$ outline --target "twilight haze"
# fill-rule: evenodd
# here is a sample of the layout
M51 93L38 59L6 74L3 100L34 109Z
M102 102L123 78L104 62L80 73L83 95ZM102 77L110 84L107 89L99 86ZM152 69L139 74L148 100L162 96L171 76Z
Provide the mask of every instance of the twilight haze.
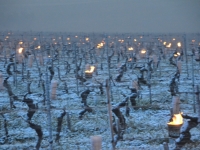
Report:
M193 33L200 32L200 0L53 0L0 0L0 31L10 30L17 31L45 31L68 32L129 32L134 33L138 32L159 33Z

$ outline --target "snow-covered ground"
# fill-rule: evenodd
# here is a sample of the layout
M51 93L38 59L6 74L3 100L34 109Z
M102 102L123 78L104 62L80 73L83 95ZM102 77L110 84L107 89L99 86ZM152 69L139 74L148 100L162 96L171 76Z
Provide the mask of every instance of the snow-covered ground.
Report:
M83 84L76 81L74 73L75 65L71 64L72 70L65 76L64 59L72 63L72 58L63 55L60 62L54 61L54 68L55 74L53 79L58 81L58 85L56 91L56 99L51 101L51 118L53 149L60 150L64 149L75 150L73 149L87 150L91 150L91 136L98 135L102 136L102 149L112 149L111 138L107 105L106 91L104 86L104 94L101 95L94 78L99 81L105 82L109 75L106 60L103 60L103 70L101 70L99 63L97 69L98 75L94 73L92 79L89 79ZM119 150L129 149L134 150L142 149L147 150L162 150L164 142L168 143L170 149L175 148L175 139L169 137L167 123L170 118L170 110L172 98L169 91L169 83L176 70L169 62L167 57L167 60L162 59L159 68L153 72L151 81L152 99L152 104L150 104L149 95L149 90L147 86L142 85L141 93L141 97L137 98L137 108L131 108L129 117L125 117L127 126L123 136L123 140L117 141L116 149ZM24 149L34 149L38 139L37 133L31 128L27 122L27 114L28 108L27 104L22 102L23 96L27 91L27 80L22 81L22 73L17 74L17 86L14 86L13 81L14 79L12 75L8 80L12 88L14 94L18 96L20 100L14 102L15 108L10 108L10 102L9 97L5 88L1 89L0 94L0 112L5 117L9 136L6 141L6 137L3 116L0 116L0 149L5 150ZM34 100L34 104L37 104L38 109L30 121L42 127L43 136L40 149L44 150L49 148L49 125L47 103L43 106L43 91L42 86L38 87L39 79L37 66L35 60L32 68L25 68L30 70L31 92L28 96ZM189 76L187 76L186 64L184 60L182 63L182 70L179 85L179 91L184 93L179 94L181 102L180 106L182 112L191 116L198 116L193 110L193 103L192 88L191 59L189 56L188 61ZM139 70L127 67L128 69L122 78L122 82L115 82L115 86L111 81L112 104L113 106L125 98L120 93L128 94L130 91L127 86L131 86L131 81L137 78L136 74L139 74ZM81 101L80 93L88 87L94 91L89 94L87 101L89 106L93 108L93 112L85 114L82 120L78 118L79 112L83 109ZM200 149L200 125L191 130L192 138L192 143L187 143L182 149L192 149L196 150ZM57 130L57 119L63 112L64 108L69 115L68 119L66 114L63 119L59 142L55 142ZM117 69L118 64L116 60L117 56L116 53L111 60L110 74L114 77L118 74ZM199 84L199 64L194 61L195 77L195 85ZM4 67L4 59L2 55L0 64L3 77L8 76ZM43 75L41 79L45 79L46 66L40 66ZM62 82L59 78L56 66L60 66ZM66 82L70 93L65 93L64 82ZM137 64L141 66L146 59L140 59ZM85 63L83 60L81 67L82 71L85 69ZM19 63L16 68L21 71L21 66ZM121 108L122 113L125 114L125 108ZM26 76L27 71L23 72ZM122 64L125 60L121 60Z

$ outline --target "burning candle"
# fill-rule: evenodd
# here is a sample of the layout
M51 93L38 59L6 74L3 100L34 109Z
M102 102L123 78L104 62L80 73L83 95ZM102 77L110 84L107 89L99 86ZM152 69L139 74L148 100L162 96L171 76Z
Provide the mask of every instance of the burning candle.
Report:
M181 114L179 112L178 114L174 114L172 119L171 122L167 123L168 126L169 136L172 137L176 138L179 137L180 133L180 129L183 123L183 118Z
M50 94L51 92L51 99L54 100L55 100L57 96L56 95L56 91L58 82L56 80L52 80L51 83L51 89L50 87L51 91Z
M23 57L22 51L23 53L23 48L21 46L18 50L17 57L17 61L20 63L22 63Z
M146 56L146 50L144 49L143 48L140 52L140 57L143 58Z
M91 78L93 73L95 69L95 67L94 66L90 66L89 69L88 68L85 72L85 77L87 78ZM87 66L86 66L87 68L89 67Z
M92 146L91 149L94 150L101 150L102 148L102 137L100 136L92 136L90 137Z

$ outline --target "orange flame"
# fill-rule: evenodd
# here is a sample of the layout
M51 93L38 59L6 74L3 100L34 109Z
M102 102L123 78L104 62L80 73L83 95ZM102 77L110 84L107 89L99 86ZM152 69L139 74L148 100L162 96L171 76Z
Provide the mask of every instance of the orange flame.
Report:
M94 71L95 67L94 66L90 66L90 70L86 70L85 73L92 73Z
M181 114L174 114L173 118L172 119L173 121L166 124L171 125L179 125L183 124L183 118Z
M19 48L18 50L19 54L21 54L23 50L23 48Z
M128 62L129 60L129 62L132 61L132 58L129 58Z
M130 51L135 49L132 48L134 47L129 47L128 50L130 50Z

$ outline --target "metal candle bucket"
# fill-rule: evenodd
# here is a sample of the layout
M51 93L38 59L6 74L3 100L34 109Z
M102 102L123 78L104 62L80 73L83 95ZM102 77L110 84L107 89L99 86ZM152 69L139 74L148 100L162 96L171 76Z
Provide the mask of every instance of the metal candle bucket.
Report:
M85 78L92 78L92 72L85 72Z
M180 134L180 129L182 125L183 124L174 125L176 124L168 124L168 129L169 137L178 138Z

